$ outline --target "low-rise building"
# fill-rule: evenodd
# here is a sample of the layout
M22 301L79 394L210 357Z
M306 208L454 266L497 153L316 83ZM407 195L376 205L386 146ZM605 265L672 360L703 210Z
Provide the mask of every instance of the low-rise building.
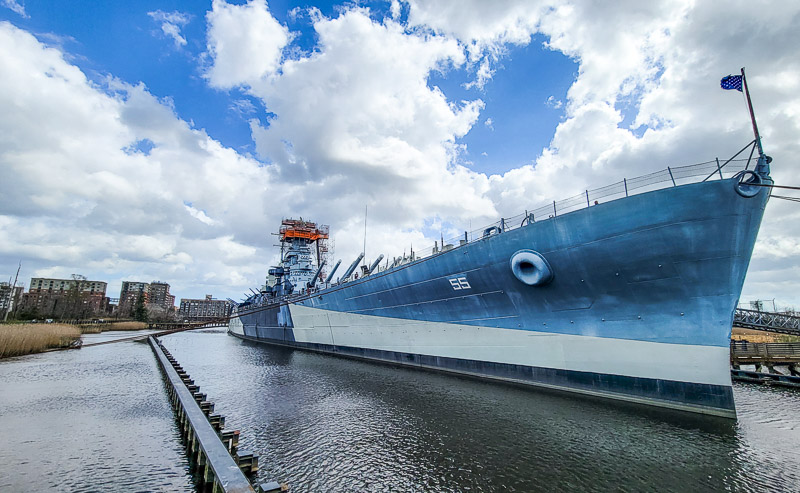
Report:
M207 321L225 318L229 316L231 308L231 303L227 300L212 299L212 295L206 295L204 299L181 299L180 305L178 311L178 315L181 320L192 321Z

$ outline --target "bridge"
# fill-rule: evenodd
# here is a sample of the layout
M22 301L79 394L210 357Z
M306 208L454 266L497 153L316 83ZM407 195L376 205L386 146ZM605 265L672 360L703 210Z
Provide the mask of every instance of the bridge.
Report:
M800 336L800 316L796 316L782 313L768 312L736 308L733 325L736 327Z
M164 331L180 329L185 330L216 327L227 327L229 323L229 318L221 318L219 319L215 319L203 321L185 322L170 322L148 323L148 329L153 330L159 330Z
M154 333L140 334L134 336L115 339L106 341L82 344L80 338L77 344L70 348L92 347L91 346L110 344L120 342L145 340L151 336L158 337L184 331L216 327L228 327L228 318L200 322L178 323L168 322L170 323L149 323L147 329L158 331Z

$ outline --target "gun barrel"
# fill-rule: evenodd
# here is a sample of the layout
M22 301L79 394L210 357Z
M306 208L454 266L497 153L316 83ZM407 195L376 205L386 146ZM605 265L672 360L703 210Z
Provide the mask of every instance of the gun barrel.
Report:
M341 258L335 265L334 267L328 276L325 281L326 284L330 282L339 266L341 263Z
M368 271L368 274L371 274L376 267L377 267L379 263L383 260L384 256L385 255L381 254L379 256L370 267Z
M364 257L364 253L362 252L357 258L350 266L341 280L344 281L348 279L355 269L360 261Z
M309 288L312 288L315 284L322 269L325 265L325 261L323 260L320 265L319 267L314 274L314 275L308 285Z

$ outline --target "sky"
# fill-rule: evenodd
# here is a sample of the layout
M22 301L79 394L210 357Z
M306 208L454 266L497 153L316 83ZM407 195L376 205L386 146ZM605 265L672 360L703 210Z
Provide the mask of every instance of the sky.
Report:
M316 4L287 1L145 1L127 2L0 0L0 279L12 278L21 260L21 279L26 287L32 277L69 278L72 273L107 282L109 296L118 297L121 281L165 281L178 298L238 298L264 281L268 267L278 262L275 234L282 218L298 217L330 225L334 258L349 264L363 248L365 208L367 212L367 260L431 246L442 236L449 238L581 191L667 168L729 157L753 138L744 96L719 89L720 78L745 67L765 151L773 157L773 177L778 185L800 186L800 55L796 44L800 2L735 1L602 2L441 0L375 1ZM800 205L774 198L768 205L740 300L774 299L778 307L800 308Z

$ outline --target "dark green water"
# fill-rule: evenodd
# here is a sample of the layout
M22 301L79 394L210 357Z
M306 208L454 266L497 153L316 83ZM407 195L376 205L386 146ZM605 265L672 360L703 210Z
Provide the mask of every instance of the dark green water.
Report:
M226 429L241 429L241 446L260 454L259 480L288 482L293 492L350 491L800 491L800 392L736 384L735 397L740 419L735 422L574 397L243 342L220 331L168 335L161 340L226 417ZM39 355L0 362L0 491L26 491L55 488L67 491L193 491L161 379L148 345L125 342L75 351Z

